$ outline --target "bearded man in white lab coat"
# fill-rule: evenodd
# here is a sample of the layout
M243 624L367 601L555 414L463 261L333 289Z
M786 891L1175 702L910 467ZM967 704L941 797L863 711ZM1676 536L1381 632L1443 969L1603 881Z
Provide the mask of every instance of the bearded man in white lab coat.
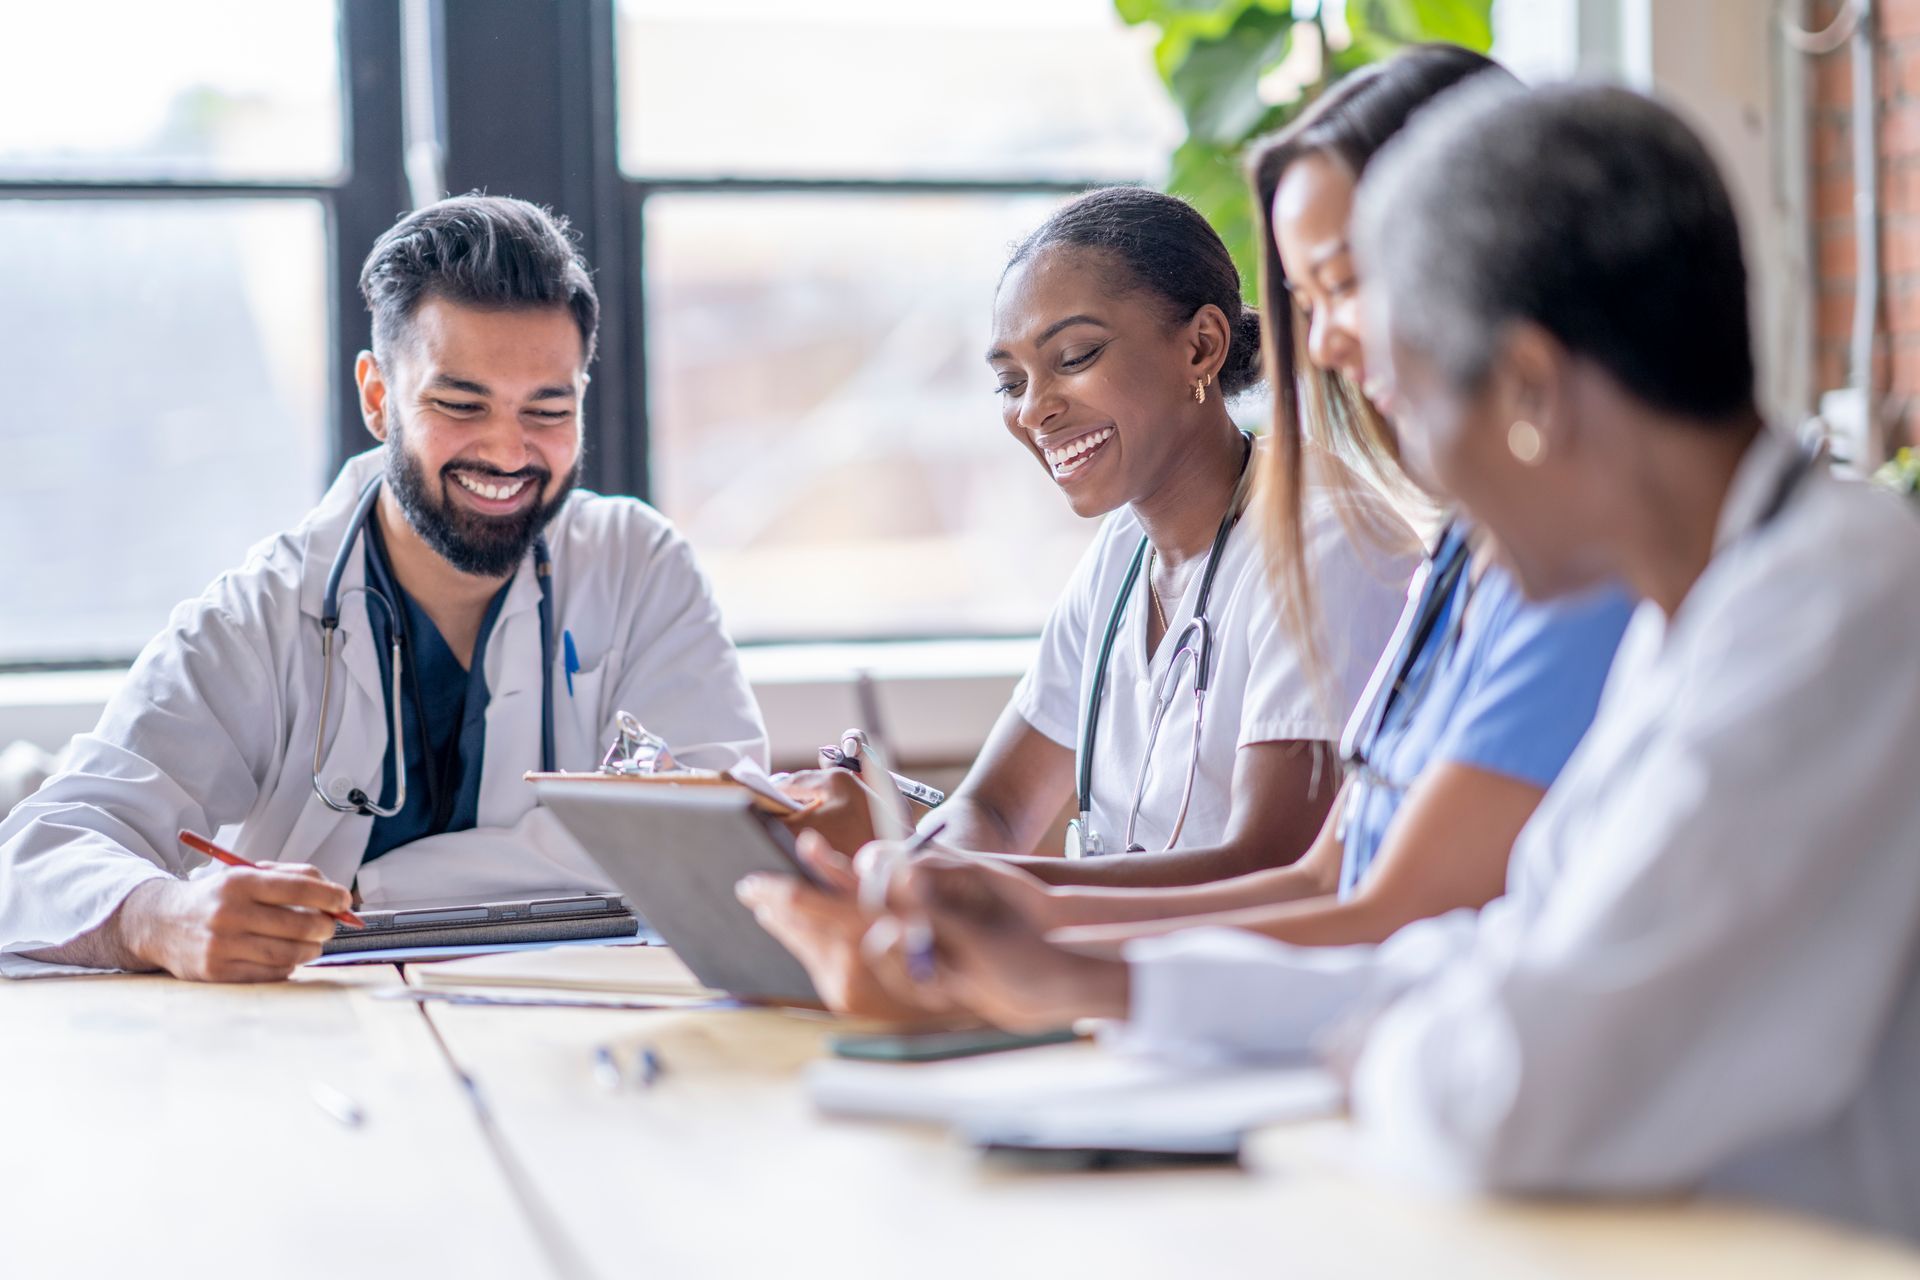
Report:
M364 420L381 447L350 460L316 509L175 611L65 769L0 823L0 969L38 961L169 972L193 980L276 980L317 955L356 890L365 903L606 885L605 877L539 808L521 775L538 767L593 768L621 710L630 711L689 763L765 762L765 731L705 580L684 540L646 504L575 490L582 445L581 407L597 332L598 298L563 222L524 201L468 195L408 215L377 242L360 276L375 340L354 366ZM272 866L187 876L205 861L176 843L182 828L212 834L225 827L239 856ZM339 616L331 664L323 660L321 616L331 594ZM402 715L402 752L391 749L394 708ZM395 781L398 755L406 761L404 802Z

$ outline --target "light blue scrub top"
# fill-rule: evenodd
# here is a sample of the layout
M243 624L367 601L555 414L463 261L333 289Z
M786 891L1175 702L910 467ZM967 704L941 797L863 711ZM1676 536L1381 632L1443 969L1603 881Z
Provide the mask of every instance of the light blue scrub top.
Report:
M1429 767L1452 761L1546 787L1551 785L1593 719L1605 679L1635 601L1613 586L1543 603L1529 602L1507 570L1494 564L1474 582L1463 572L1404 681L1406 690L1425 693L1396 697L1375 743L1364 748L1373 773L1357 772L1344 809L1340 898L1351 896L1373 863L1409 786ZM1466 554L1467 527L1458 521L1435 553L1436 572L1449 556ZM1464 625L1455 625L1464 606Z

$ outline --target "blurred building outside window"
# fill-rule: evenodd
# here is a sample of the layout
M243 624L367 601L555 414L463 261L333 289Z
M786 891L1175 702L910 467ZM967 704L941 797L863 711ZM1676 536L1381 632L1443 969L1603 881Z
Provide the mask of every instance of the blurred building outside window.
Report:
M994 289L1009 251L1080 184L1156 179L1181 127L1152 69L1151 33L1123 26L1108 0L994 0L965 4L900 4L887 0L621 0L619 153L626 176L642 185L652 498L688 535L714 580L731 630L743 641L1034 634L1095 531L1072 513L1039 463L1006 432L985 361Z
M336 0L172 0L11 6L0 46L0 380L10 391L0 422L0 546L8 548L9 572L0 575L0 665L123 659L139 650L178 602L197 594L259 539L298 520L324 487L330 414L328 235L322 202L272 188L329 184L343 174L343 116Z

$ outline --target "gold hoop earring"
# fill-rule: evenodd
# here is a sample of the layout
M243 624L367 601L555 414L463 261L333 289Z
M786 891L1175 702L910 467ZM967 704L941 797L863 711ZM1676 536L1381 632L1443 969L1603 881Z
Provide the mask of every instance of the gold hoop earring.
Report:
M1195 380L1194 389L1194 399L1196 403L1204 403L1206 396L1206 389L1211 380L1211 375L1207 375Z
M1516 420L1509 428L1507 441L1510 452L1517 461L1526 466L1536 466L1544 459L1546 448L1544 437L1535 425L1525 420Z

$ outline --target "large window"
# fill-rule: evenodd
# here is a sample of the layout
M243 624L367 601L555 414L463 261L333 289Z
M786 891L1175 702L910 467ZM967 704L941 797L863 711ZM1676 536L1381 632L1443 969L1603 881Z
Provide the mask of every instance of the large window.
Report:
M322 212L313 200L0 200L0 280L7 281L0 381L8 390L0 446L6 460L0 534L8 571L0 576L0 661L121 659L141 648L178 601L199 591L258 539L290 523L317 498L327 462L326 259Z
M692 537L741 640L999 635L1033 632L1092 534L1003 427L984 361L992 293L1009 246L1087 184L1155 179L1181 128L1152 71L1151 33L1122 26L1108 0L810 0L176 0L7 5L0 13L0 374L11 397L1 417L0 667L123 661L256 540L297 523L347 454L366 446L348 371L368 332L354 277L371 242L407 206L445 189L523 195L568 215L596 269L603 305L602 353L589 395L588 483L652 499Z
M30 179L332 180L345 169L337 0L172 0L90 0L83 4L40 3L7 5L0 37L0 176Z
M158 629L175 603L200 591L260 538L295 522L320 494L334 460L340 350L354 340L352 313L338 308L336 236L364 234L366 220L348 194L356 152L349 139L343 32L351 9L364 37L374 37L375 0L95 0L87 4L11 5L0 19L0 383L9 389L0 420L0 556L0 666L126 660ZM393 213L376 176L356 188Z
M1091 536L1027 452L1006 436L985 363L992 292L1009 248L1079 185L1153 178L1180 130L1153 73L1148 33L1123 27L1108 0L997 0L960 4L903 4L890 0L620 0L618 156L639 194L651 496L690 536L715 580L731 627L743 639L1011 634L1035 630Z

